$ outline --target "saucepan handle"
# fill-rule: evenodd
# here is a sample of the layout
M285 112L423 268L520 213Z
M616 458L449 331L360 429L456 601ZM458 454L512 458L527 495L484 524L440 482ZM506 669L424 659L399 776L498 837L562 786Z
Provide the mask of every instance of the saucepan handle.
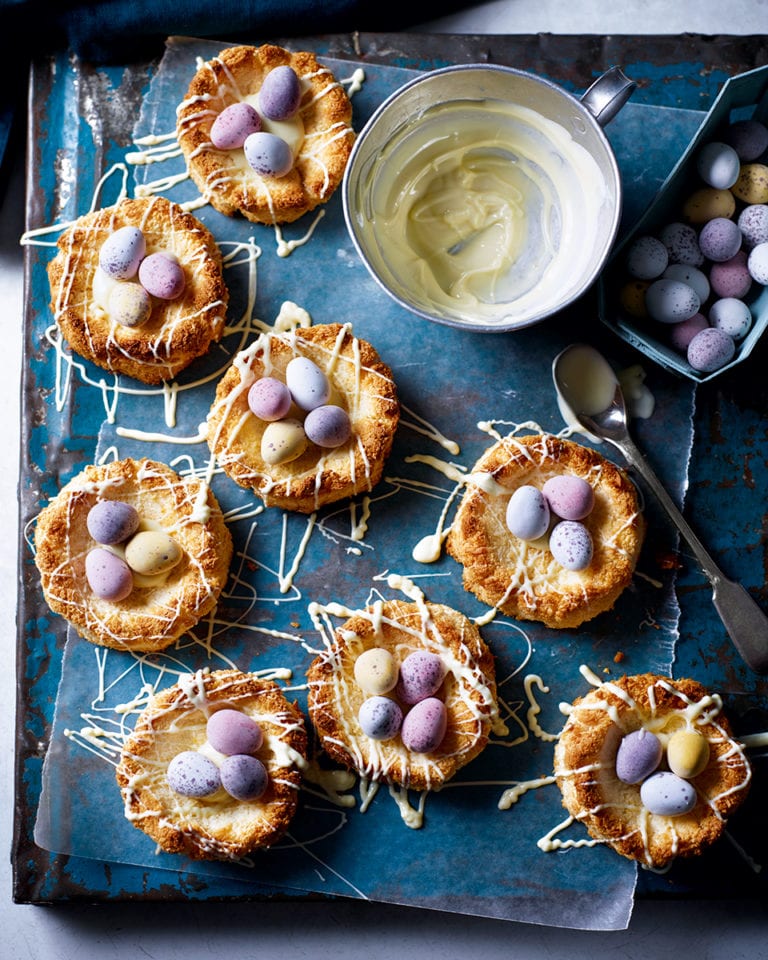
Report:
M586 91L579 100L592 114L599 125L604 126L613 119L630 98L637 85L625 75L620 67L614 66L599 77Z

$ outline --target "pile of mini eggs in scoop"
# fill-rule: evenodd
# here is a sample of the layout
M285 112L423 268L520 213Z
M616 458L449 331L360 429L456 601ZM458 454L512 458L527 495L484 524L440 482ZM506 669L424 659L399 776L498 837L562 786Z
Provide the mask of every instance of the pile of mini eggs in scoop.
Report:
M269 376L257 379L249 388L248 403L252 413L267 424L261 439L261 456L266 464L277 465L296 460L306 449L310 441L322 448L332 449L341 446L350 438L352 429L349 414L341 407L329 402L333 388L326 374L308 357L296 356L286 366L285 382ZM288 416L293 411L299 416Z
M175 755L168 766L166 776L171 790L182 796L197 799L226 799L230 797L243 802L258 800L264 793L269 783L269 775L264 763L254 755L261 747L264 739L262 728L253 718L238 710L225 708L211 714L206 725L207 740L199 750L187 750Z
M589 530L582 522L592 511L594 504L594 492L590 484L581 477L565 474L549 478L541 489L532 485L524 485L517 488L508 502L506 513L506 525L513 535L525 541L542 540L550 529L552 518L559 518L549 533L548 547L555 560L565 569L576 571L582 570L589 566L593 555L593 543Z
M246 161L255 172L262 176L283 177L292 169L294 161L292 150L287 141L275 133L262 130L263 120L280 122L289 120L295 116L298 110L301 98L300 82L296 73L289 65L275 67L266 75L258 94L258 110L248 102L242 101L231 104L218 114L211 128L210 135L212 146L222 150L243 149Z
M386 648L372 647L358 656L354 666L355 681L362 691L369 695L360 706L358 716L359 727L367 737L379 741L389 741L399 736L405 748L416 753L430 753L437 749L445 736L447 728L447 712L445 704L437 695L447 672L444 663L438 655L425 650L418 650L409 654L399 666L393 655Z
M706 143L696 156L696 169L705 185L696 190L682 206L682 222L667 223L656 236L642 235L629 248L626 265L632 280L622 287L620 297L623 308L635 318L649 317L669 326L669 342L696 371L712 372L728 364L735 354L737 343L745 337L754 321L746 298L754 283L768 285L768 165L756 161L768 151L768 128L757 120L739 120L727 126L722 141Z
M100 284L105 290L105 296L95 298L100 301L113 321L127 327L136 327L146 322L152 311L152 297L166 301L174 300L181 296L185 287L184 270L171 252L157 252L146 255L146 242L143 232L138 227L125 226L114 231L103 243L99 252L99 265L94 282L96 289Z
M89 534L100 545L88 551L85 561L86 578L93 593L102 599L117 603L129 596L135 586L151 586L169 574L182 558L182 549L173 538L161 530L139 530L141 519L139 513L131 504L115 500L99 500L88 512L86 523Z

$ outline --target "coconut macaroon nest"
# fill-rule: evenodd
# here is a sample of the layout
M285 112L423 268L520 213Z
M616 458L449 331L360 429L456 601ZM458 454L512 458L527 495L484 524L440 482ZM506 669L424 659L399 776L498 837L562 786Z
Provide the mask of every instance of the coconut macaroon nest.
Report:
M178 205L160 196L151 198L125 199L115 205L83 215L66 229L57 242L58 252L48 266L52 310L56 323L72 350L104 369L154 385L171 380L223 336L229 295L222 276L222 258L216 242L206 227Z
M166 648L193 626L215 606L228 577L233 542L215 497L205 482L193 477L182 478L164 464L148 460L125 459L87 467L67 484L38 516L35 531L35 561L40 573L44 596L51 609L65 617L82 637L100 646L148 653Z
M208 418L207 441L220 466L239 485L252 489L267 505L309 514L327 504L372 490L381 478L385 461L391 450L401 411L391 371L368 342L354 336L349 325L329 324L266 332L237 356L219 384Z
M229 216L239 213L251 221L268 224L291 222L328 200L342 179L354 139L351 123L352 109L349 97L330 71L309 52L291 52L275 45L245 46L229 47L198 69L177 112L177 138L188 165L189 174L203 196L215 209ZM253 134L257 140L244 143Z
M498 722L494 660L475 625L458 611L443 605L410 603L393 599L353 613L336 631L333 644L313 661L308 672L310 716L326 752L333 759L367 779L419 790L436 790L485 748L491 730Z
M733 737L718 694L710 695L702 685L691 679L674 680L651 674L642 674L602 683L594 677L598 687L565 708L570 715L555 747L554 772L567 811L585 826L592 839L610 844L619 854L660 870L675 858L697 855L721 835L729 817L737 810L748 792L752 772L742 747Z
M572 628L610 608L631 581L645 531L635 488L624 472L593 450L551 435L505 436L483 454L466 480L466 490L447 539L447 550L463 567L463 585L483 602L517 619L539 621L551 628ZM574 485L585 506L578 521L561 519L572 504L566 502ZM542 526L515 535L508 525L528 521L534 506L536 522L543 517ZM543 503L553 483L555 488L550 505ZM561 542L554 543L561 530L564 535ZM556 488L564 483L566 496ZM555 515L555 505L563 514Z
M223 860L236 859L273 844L284 834L297 809L301 772L306 762L306 733L300 709L286 699L276 683L234 669L183 675L176 685L153 695L123 746L115 775L122 794L126 818L152 838L166 852L186 855L194 859Z

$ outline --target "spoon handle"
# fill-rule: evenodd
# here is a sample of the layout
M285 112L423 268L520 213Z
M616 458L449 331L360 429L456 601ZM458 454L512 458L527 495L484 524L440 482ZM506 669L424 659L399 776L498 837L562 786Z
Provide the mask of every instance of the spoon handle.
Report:
M629 436L624 436L619 440L605 437L621 451L627 461L644 479L684 538L697 559L713 588L713 602L727 632L738 652L751 669L760 674L768 674L768 618L744 587L725 576L687 522L640 451Z

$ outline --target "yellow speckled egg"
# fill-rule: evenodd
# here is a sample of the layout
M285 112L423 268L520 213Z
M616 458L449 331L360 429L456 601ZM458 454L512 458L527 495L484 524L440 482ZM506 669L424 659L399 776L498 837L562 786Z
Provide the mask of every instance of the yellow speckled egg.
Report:
M298 458L306 449L308 442L302 423L296 419L288 418L283 420L270 422L263 433L261 444L261 457L267 464L276 465L290 462Z
M397 662L388 650L376 647L365 651L356 659L354 666L354 676L359 687L367 694L381 696L392 690L397 683L399 670Z
M130 568L139 574L146 576L156 576L167 572L172 569L180 562L182 555L181 547L174 539L163 531L147 530L135 534L127 544L125 548L125 559Z
M683 779L691 779L699 775L706 767L709 761L710 749L707 739L697 732L690 730L680 730L671 737L667 746L667 761L671 771Z
M731 192L741 200L748 204L757 204L768 203L768 166L758 163L750 163L741 165L739 178L731 188Z
M682 211L684 220L691 224L700 225L708 222L713 219L721 217L729 219L734 215L736 207L734 196L731 190L723 190L707 187L696 191L686 200Z
M627 313L636 318L644 318L648 316L645 300L645 294L650 284L650 281L637 280L633 280L626 283L621 289L619 294L621 306Z

